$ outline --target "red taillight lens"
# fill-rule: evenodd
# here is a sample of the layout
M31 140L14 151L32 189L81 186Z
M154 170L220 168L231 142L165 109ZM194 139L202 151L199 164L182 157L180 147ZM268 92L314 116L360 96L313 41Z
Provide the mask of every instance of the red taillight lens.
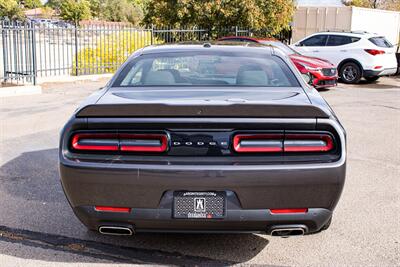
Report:
M119 148L118 138L117 134L98 134L84 133L74 134L74 136L72 139L72 147L76 150L82 150L103 151L117 151Z
M234 136L233 141L233 147L236 152L244 153L249 152L279 152L283 151L283 144L282 140L283 138L283 134L239 134Z
M97 211L106 212L112 212L125 213L129 213L131 212L131 208L121 207L102 206L95 206L95 210Z
M332 137L327 134L286 134L284 142L284 152L326 152L332 150L334 146Z
M120 151L143 152L165 152L167 149L167 142L168 140L166 135L158 134L122 134L120 137Z
M85 151L117 151L140 152L165 152L168 148L168 137L164 134L119 134L97 133L77 133L72 138L71 145L74 150Z
M381 50L373 49L365 49L366 52L374 56L377 55L381 54L385 54L385 51Z
M308 211L308 209L306 208L299 208L295 209L270 209L270 212L273 214L282 214L299 213L307 213Z

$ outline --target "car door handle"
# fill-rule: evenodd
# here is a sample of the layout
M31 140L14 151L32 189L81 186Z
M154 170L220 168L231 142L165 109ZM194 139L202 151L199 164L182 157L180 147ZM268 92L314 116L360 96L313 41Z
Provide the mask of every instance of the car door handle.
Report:
M340 50L340 52L347 52L347 50L346 50L342 49L344 50Z
M311 52L321 52L318 50L314 50Z

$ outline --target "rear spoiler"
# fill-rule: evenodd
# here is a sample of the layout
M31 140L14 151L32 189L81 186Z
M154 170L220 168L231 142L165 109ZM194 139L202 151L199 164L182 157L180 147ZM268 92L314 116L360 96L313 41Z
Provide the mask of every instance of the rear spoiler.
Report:
M149 103L150 104L97 104L85 106L76 112L75 117L224 117L235 118L239 117L254 118L330 118L330 113L312 105L297 105L289 104L285 105L267 104L244 104L218 105L173 105Z

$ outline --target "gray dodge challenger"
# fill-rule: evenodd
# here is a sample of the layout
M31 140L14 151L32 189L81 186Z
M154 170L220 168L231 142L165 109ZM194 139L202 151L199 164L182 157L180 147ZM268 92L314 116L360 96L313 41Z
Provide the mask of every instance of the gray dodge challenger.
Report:
M75 112L62 130L59 153L61 179L64 191L75 214L89 229L112 235L131 235L137 232L182 232L209 233L256 232L279 236L288 236L315 233L328 228L344 185L346 168L346 148L345 131L330 107L317 91L308 85L287 56L274 47L243 44L205 44L150 46L137 51L123 64L106 86L87 98Z

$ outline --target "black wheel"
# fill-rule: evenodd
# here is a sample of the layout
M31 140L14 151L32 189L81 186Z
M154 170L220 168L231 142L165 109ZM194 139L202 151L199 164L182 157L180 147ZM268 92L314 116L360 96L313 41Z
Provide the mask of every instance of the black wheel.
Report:
M345 63L340 69L339 74L342 81L343 82L347 84L353 84L358 83L362 76L362 71L361 69L356 63L352 62L347 62L349 63Z
M365 77L365 78L368 82L372 82L376 81L381 77L377 76L372 76L374 77Z

